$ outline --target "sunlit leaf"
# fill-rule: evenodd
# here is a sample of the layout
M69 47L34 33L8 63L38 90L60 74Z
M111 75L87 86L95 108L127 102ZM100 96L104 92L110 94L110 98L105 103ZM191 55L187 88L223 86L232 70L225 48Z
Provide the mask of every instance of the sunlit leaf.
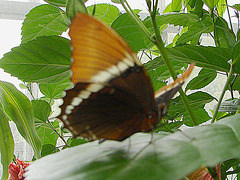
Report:
M51 111L51 107L50 106L46 101L38 100L34 100L30 102L32 102L32 103L34 114L34 118L35 118L40 121L45 122L46 122L49 116Z
M55 36L47 36L43 37L39 37L36 39L20 45L20 46L13 48L10 52L5 54L3 58L0 61L0 67L4 69L4 71L9 73L13 76L17 77L21 80L28 82L36 82L49 83L60 82L70 77L70 68L71 60L70 62L71 54L70 45L69 40L61 37Z
M214 33L217 38L217 39L219 43L220 47L224 48L228 48L230 49L234 46L236 42L235 41L235 37L234 33L230 30L226 21L226 20L220 17L217 17L215 24L215 29Z
M172 60L181 61L181 62L190 63L194 62L197 66L219 71L229 72L230 66L231 65L227 62L232 58L231 51L228 49L216 47L212 47L208 46L209 47L201 46L195 46L187 45L185 46L169 48L167 49L169 56ZM240 73L239 69L236 69L235 73Z
M66 5L67 0L43 0L46 2L53 5L61 7L65 7Z
M211 10L218 4L219 0L203 0L203 1Z
M41 144L40 140L35 130L34 123L34 115L32 105L28 98L14 87L12 84L6 82L0 81L0 102L2 105L4 111L8 116L17 126L18 130L22 136L32 147L33 148L35 157L40 158Z
M137 24L133 21L129 15L125 13L125 14L120 15L112 24L112 28L114 29L126 40L129 45L133 50L133 51L137 52L141 49L146 49L151 43L145 36L143 33L139 28Z
M13 158L14 148L14 143L11 131L9 126L8 119L6 115L3 111L4 110L0 109L0 150L1 156L0 154L2 167L2 178L0 179L8 179L8 168Z
M22 42L24 43L31 40L38 38L36 37L45 36L60 35L63 33L62 32L66 31L68 27L65 22L64 19L66 19L64 12L55 6L44 4L45 5L41 5L34 8L27 14L22 27Z
M199 72L198 76L193 79L187 84L186 91L189 90L191 90L200 89L204 87L214 80L217 75L217 72L214 70L212 70L206 69L205 68L203 69Z
M88 7L87 8L90 14L92 14L94 7L95 9L95 11L94 16L96 17L110 26L114 20L118 17L119 13L119 9L115 6L108 4L95 4L97 5L93 5Z

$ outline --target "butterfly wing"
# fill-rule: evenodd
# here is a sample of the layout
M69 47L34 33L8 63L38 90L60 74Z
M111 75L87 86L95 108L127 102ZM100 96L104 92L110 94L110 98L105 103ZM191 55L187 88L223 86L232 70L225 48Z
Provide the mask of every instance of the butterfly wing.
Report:
M74 136L82 136L92 140L104 138L105 139L122 140L139 131L149 131L157 124L157 114L151 82L145 70L135 54L120 36L113 30L109 28L99 21L88 15L78 13L74 19L70 27L70 34L73 51L73 63L71 68L72 72L72 81L76 86L72 89L67 91L66 95L63 99L64 103L61 107L61 113L59 117L64 122L64 126L70 130Z

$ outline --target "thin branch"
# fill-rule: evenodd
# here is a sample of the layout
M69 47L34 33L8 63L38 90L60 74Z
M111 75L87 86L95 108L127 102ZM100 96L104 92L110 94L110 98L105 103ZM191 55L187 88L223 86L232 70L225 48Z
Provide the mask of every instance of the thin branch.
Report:
M235 65L233 64L232 63L229 74L227 78L227 80L225 84L224 89L223 89L219 99L218 102L217 106L213 115L213 117L211 123L213 123L217 120L215 120L219 109L221 104L226 91L228 86L231 79L231 77L233 73Z
M62 140L65 144L66 146L70 147L70 146L63 137L63 136L58 133L58 131L57 131L49 120L50 119L47 119L47 123L52 129Z

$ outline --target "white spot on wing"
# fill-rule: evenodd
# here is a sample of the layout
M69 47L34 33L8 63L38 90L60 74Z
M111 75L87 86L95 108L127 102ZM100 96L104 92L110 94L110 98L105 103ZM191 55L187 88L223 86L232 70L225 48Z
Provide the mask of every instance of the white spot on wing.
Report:
M82 90L82 92L81 90L78 96L79 97L83 99L87 99L91 94L91 92L86 90Z
M107 82L114 77L114 76L109 73L110 72L104 71L100 71L99 73L92 77L91 81L94 82Z
M71 114L72 112L72 110L68 109L66 109L65 112L67 114Z
M111 67L107 69L107 71L116 76L119 76L120 74L120 72L118 68L116 68L118 67L114 65L112 66Z
M117 65L120 71L123 72L129 68L129 66L123 62L119 62Z
M65 122L67 119L67 115L63 115L62 118Z
M127 64L128 66L133 67L134 66L134 62L127 58L126 58L122 60L124 61L123 62Z
M66 109L73 110L74 108L74 106L72 105L68 105L66 108Z
M103 88L104 86L100 84L93 83L91 84L87 87L88 90L95 93L96 92L97 92Z
M71 105L76 106L80 105L80 103L84 100L82 98L78 97L74 97L71 103Z

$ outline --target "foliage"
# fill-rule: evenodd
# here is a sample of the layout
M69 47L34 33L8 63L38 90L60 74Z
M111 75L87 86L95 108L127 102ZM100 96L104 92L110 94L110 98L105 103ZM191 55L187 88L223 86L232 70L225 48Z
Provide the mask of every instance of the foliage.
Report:
M145 177L149 179L180 179L202 166L207 166L210 173L212 168L220 163L222 180L231 173L239 176L240 116L236 115L240 110L220 112L222 99L227 89L233 94L233 90L240 91L239 72L240 74L239 28L234 31L232 24L228 25L223 15L226 8L233 8L237 16L229 18L239 18L240 4L228 6L221 0L173 0L171 4L166 7L163 14L159 14L156 0L146 0L146 5L149 9L149 15L143 19L139 19L139 11L132 11L125 0L115 1L122 4L127 13L121 13L116 6L105 4L97 4L86 8L83 0L46 0L49 4L41 5L31 10L24 21L22 28L22 42L20 46L14 48L0 60L0 68L23 81L26 88L31 93L31 84L36 82L43 95L41 98L32 96L31 101L11 84L0 81L0 140L1 162L4 168L2 179L7 179L7 169L13 157L14 144L8 123L10 120L16 123L18 130L34 150L34 159L49 155L48 157L38 160L29 166L28 177L33 179L38 176L45 180L48 176L54 179L66 178L105 179L111 177L117 179L137 179ZM84 139L66 138L70 135L63 128L61 122L51 116L56 111L52 107L53 103L64 97L64 90L72 87L70 80L71 51L70 40L60 35L67 30L71 20L78 11L94 14L100 19L113 28L125 39L136 53L144 52L150 61L144 64L150 76L155 91L168 82L171 76L174 78L186 68L188 63L194 62L197 66L202 68L198 75L189 82L184 91L180 91L180 95L171 101L168 113L155 131L154 140L150 143L150 135L140 133L133 136L130 143L128 139L122 142L107 141L99 145L95 142L88 142ZM225 86L223 90L215 89L216 92L222 91L219 99L201 90L212 82L219 73L225 73L228 81L222 82ZM166 45L163 41L161 36L165 28L172 25L180 27L174 39ZM215 46L202 46L201 41L202 37L207 34L213 41ZM214 100L218 101L216 109L212 108L213 115L207 113L205 105ZM183 124L192 128L179 132L174 132ZM199 125L211 119L213 124L201 127ZM63 147L58 147L56 141L60 138L63 142ZM65 163L69 164L67 169L62 169ZM66 7L66 12L59 8ZM233 96L231 100L238 98ZM232 171L226 171L232 167Z

